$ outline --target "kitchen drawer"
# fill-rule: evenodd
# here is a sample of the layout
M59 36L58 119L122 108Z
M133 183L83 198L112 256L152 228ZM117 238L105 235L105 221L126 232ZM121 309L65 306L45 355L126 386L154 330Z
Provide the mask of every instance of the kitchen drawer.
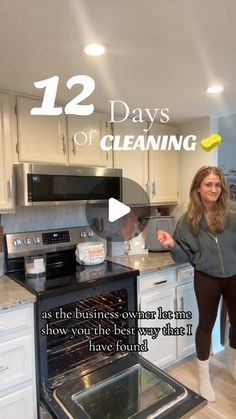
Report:
M37 417L34 400L34 395L33 390L31 385L27 387L3 397L0 397L0 419L11 419L15 418L20 419L36 419Z
M10 340L6 342L0 343L0 396L3 392L5 393L11 387L19 384L27 380L32 378L32 368L33 362L32 337L29 335Z
M187 267L189 268L182 269L178 269L177 272L177 278L178 282L188 282L193 280L194 276L194 271L193 267Z
M175 274L175 270L164 270L159 273L156 272L139 277L140 285L140 291L147 291L152 290L157 288L160 289L169 285L173 285L175 282L176 275Z
M24 307L22 308L9 310L0 312L0 337L1 341L3 336L8 338L8 334L14 333L14 337L15 337L15 333L22 330L26 330L31 328L32 324L32 312L31 307Z

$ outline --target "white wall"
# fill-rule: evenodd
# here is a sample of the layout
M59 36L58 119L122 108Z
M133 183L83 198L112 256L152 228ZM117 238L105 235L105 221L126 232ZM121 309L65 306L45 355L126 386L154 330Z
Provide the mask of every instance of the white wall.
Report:
M228 173L232 169L236 170L236 144L228 143L223 141L219 149L218 166L222 169L224 173Z
M178 126L178 134L189 135L187 134L192 134L197 136L197 145L195 151L181 151L180 158L180 201L181 203L178 207L175 214L177 218L186 210L189 199L189 191L192 180L196 172L201 166L205 165L209 165L216 166L218 162L218 149L216 148L209 152L205 152L200 145L201 140L207 137L212 133L215 132L215 122L208 117L205 117L194 121L186 123Z
M226 173L233 169L236 169L236 113L228 116L219 118L217 120L217 129L223 140L221 145L219 148L219 167Z

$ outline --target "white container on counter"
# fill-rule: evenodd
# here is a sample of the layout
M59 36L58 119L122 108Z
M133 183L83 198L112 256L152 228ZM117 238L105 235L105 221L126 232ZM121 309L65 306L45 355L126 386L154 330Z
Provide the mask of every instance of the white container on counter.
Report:
M82 242L84 243L79 243L76 248L76 252L75 253L77 262L83 265L95 265L104 262L105 257L105 253L104 244L100 242Z
M45 275L46 269L46 256L41 254L42 255L33 255L25 256L25 272L26 276L35 277L41 276Z

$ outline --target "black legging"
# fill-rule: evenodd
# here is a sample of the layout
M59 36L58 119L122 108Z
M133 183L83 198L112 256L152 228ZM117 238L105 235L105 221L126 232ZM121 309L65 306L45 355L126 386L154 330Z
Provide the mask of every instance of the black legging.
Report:
M196 332L196 346L197 356L199 360L206 360L209 358L211 341L211 334L216 319L218 307L221 295L222 295L226 304L230 322L229 341L230 346L236 349L236 275L226 278L222 278L214 277L198 271L195 271L194 278L194 288L198 306L199 316L199 323Z

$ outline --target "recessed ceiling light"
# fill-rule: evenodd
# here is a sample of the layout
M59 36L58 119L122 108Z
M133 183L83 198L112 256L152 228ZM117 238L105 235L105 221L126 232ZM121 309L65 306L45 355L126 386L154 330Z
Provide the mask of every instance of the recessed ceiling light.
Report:
M101 44L93 43L85 45L84 50L84 51L87 55L94 56L99 56L104 54L106 50L105 46Z
M220 93L224 90L223 86L217 85L212 85L214 86L210 86L206 89L207 93L211 93L212 94L216 93Z

